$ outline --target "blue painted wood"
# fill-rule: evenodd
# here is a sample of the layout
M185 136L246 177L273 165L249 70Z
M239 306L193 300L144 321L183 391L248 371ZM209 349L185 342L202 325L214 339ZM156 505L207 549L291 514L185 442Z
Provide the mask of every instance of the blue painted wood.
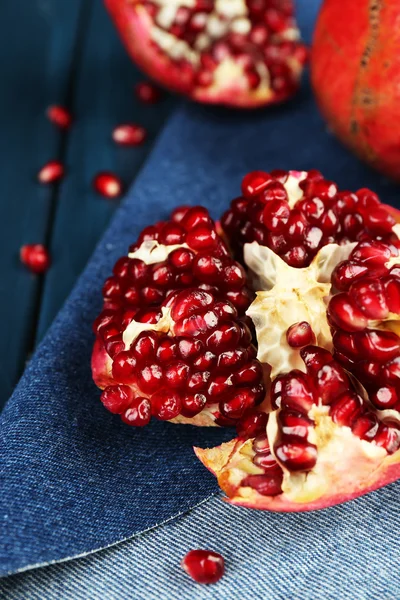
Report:
M94 2L88 19L84 27L85 33L76 70L72 107L76 120L69 137L66 152L67 177L60 191L51 240L51 250L55 265L46 279L37 334L38 340L43 336L91 254L96 243L118 205L118 201L106 199L98 196L92 189L92 180L97 171L109 170L119 175L127 187L137 173L151 148L152 144L174 101L165 95L163 102L156 105L144 105L137 100L133 92L135 82L144 78L131 62L122 46L112 23L101 2ZM143 146L132 148L122 148L112 141L111 134L114 126L122 122L137 122L148 129L148 140Z
M22 370L34 337L35 323L41 284L40 279L28 273L19 263L18 255L20 246L25 243L46 241L54 203L57 197L56 190L40 186L35 180L36 171L48 160L58 156L62 142L59 132L49 124L44 115L47 104L54 102L63 102L69 85L71 63L81 11L84 4L81 0L14 0L0 3L0 194L1 217L0 222L0 266L1 278L0 311L2 318L2 334L0 338L0 404L6 400Z

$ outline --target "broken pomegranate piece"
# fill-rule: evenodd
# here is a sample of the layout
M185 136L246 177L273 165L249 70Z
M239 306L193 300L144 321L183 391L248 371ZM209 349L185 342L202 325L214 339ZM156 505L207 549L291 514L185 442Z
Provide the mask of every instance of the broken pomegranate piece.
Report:
M206 450L196 449L197 456L218 478L219 483L231 503L254 508L278 511L303 511L327 507L359 496L400 478L400 424L375 410L366 397L361 396L347 373L328 351L314 346L307 346L301 350L305 370L295 370L275 378L271 390L271 409L265 434L252 439L238 438L217 448Z
M253 107L284 101L296 92L304 65L307 59L307 50L299 39L300 35L296 24L292 0L183 0L171 2L167 0L106 0L106 5L133 60L150 76L159 83L170 89L180 92L202 102L244 107Z
M231 258L206 209L181 207L174 212L170 221L159 223L144 230L128 255L116 262L113 276L106 280L103 290L105 308L95 323L96 342L92 362L94 381L103 389L102 402L112 412L118 412L126 423L144 425L148 414L143 398L149 401L152 415L161 420L186 420L203 425L213 424L234 425L265 399L264 369L257 360L251 334L243 318L254 295L247 289L244 269ZM132 405L140 401L146 417L140 417L138 407L132 413ZM125 392L127 385L132 393Z

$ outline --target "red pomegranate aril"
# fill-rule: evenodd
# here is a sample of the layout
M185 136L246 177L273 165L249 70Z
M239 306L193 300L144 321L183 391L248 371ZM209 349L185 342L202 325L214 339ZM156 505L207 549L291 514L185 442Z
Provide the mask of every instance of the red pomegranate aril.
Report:
M229 400L224 401L220 404L222 413L226 417L234 419L241 419L246 411L254 406L255 401L255 397L254 393L250 390L244 390L238 389Z
M162 382L163 372L160 366L155 363L144 365L137 375L138 383L140 388L143 392L151 394L157 390Z
M352 299L368 319L377 320L382 320L386 318L389 312L384 293L380 282L366 277L352 284L349 294Z
M391 259L391 249L386 245L377 241L366 241L364 242L360 242L354 249L350 255L349 259L358 262L369 267L379 267Z
M267 203L264 209L263 215L263 219L265 226L269 228L273 233L281 233L285 228L288 222L290 215L290 210L288 202L286 200L274 199ZM266 195L270 190L271 189L266 189Z
M121 124L114 129L112 133L112 137L114 141L118 144L126 146L138 146L144 143L147 137L147 131L142 127L138 125L134 124Z
M291 347L298 348L306 346L315 342L315 336L309 323L305 321L301 322L295 323L287 330L286 337L288 343Z
M149 82L138 82L135 87L135 93L138 99L144 103L149 104L154 104L160 101L162 97L162 94L159 88L158 88L153 84Z
M343 261L336 267L332 275L332 281L334 288L339 291L347 291L352 283L364 277L370 273L370 269L366 266L355 263L351 263L350 261Z
M366 226L372 230L377 233L390 233L392 229L396 222L392 215L386 210L382 208L374 208L374 209L365 211L364 215L363 215Z
M243 194L246 198L250 198L257 195L265 189L271 180L271 176L267 173L263 171L254 171L247 174L243 179L241 188Z
M136 378L137 362L136 358L131 351L123 351L118 353L113 362L112 369L112 373L115 380L122 383L132 383Z
M255 475L249 475L242 481L241 486L249 486L260 494L264 496L276 496L282 492L282 487L283 475L282 471L275 471L271 473Z
M37 176L40 183L47 184L56 182L62 179L65 173L64 166L60 161L56 160L52 160L45 164L40 170Z
M192 550L186 554L182 562L182 567L189 576L197 582L203 584L210 584L215 583L220 580L224 573L225 568L224 559L221 554L211 551L210 550L198 550Z
M200 393L194 394L187 394L182 397L182 405L181 412L182 416L189 418L194 417L202 411L206 404L207 399L205 395Z
M146 426L150 422L151 418L151 405L148 399L143 397L138 397L133 399L129 407L121 416L122 421L127 424L132 426L141 427Z
M313 421L303 414L298 412L285 409L286 410L281 410L278 416L280 426L283 434L286 435L294 436L306 439L308 435L309 429L313 424Z
M360 438L365 440L372 441L377 433L379 426L379 422L377 416L373 413L369 412L361 416L354 422L352 426L352 430L353 434Z
M372 402L378 409L382 410L391 409L395 407L399 402L399 398L397 392L395 388L391 386L383 386L376 391L371 397Z
M319 393L322 404L329 404L343 392L348 388L349 384L348 378L342 367L336 363L332 362L321 367L316 376L316 383L319 389Z
M59 105L52 105L48 107L46 112L48 119L54 124L59 127L63 129L68 129L71 125L72 121L72 117L69 111L65 108Z
M384 288L384 296L388 311L396 314L400 314L400 279L396 277L389 276L382 281Z
M385 423L381 423L379 427L378 432L375 436L374 440L375 444L384 448L385 448L388 453L391 454L395 452L399 449L400 445L400 437L399 422L391 422L387 420Z
M331 404L329 413L333 421L339 425L346 426L351 426L354 421L360 414L363 404L362 398L357 394L351 391L347 391L333 400L332 404Z
M94 190L99 194L107 198L116 198L120 196L122 192L122 182L117 176L110 172L101 172L94 177L93 184Z
M179 389L185 386L185 384L189 376L190 370L188 366L184 363L179 361L174 361L165 366L164 373L164 377L166 384L172 388L176 388Z
M182 406L182 401L179 394L170 390L161 390L151 396L151 408L153 416L160 420L169 420L175 418L180 414Z
M49 267L51 262L49 253L45 247L41 244L28 244L21 247L20 252L20 260L28 269L34 273L40 274L46 272Z
M284 436L285 439L281 442L276 444L274 448L275 455L278 461L286 468L291 471L309 471L315 466L317 459L317 450L316 446L298 438L288 436Z
M331 320L339 327L349 332L353 332L365 329L368 324L368 320L357 306L355 302L349 297L347 293L339 293L332 298L329 304L328 314Z
M283 384L282 388L281 401L281 406L307 413L314 403L314 395L306 375L300 371L296 370L292 370L289 374L280 377ZM278 377L275 381L274 389L276 390L276 385Z
M192 248L197 251L209 251L214 249L217 243L217 235L214 229L211 228L211 227L199 225L192 230L187 233L186 239L186 243Z
M147 360L151 360L155 355L158 347L159 339L156 333L152 332L142 332L137 338L131 346L133 352L137 359L142 361Z
M371 330L360 333L356 338L356 345L365 360L375 360L380 362L389 361L400 355L400 338L395 333L388 331Z
M268 414L263 412L250 412L249 414L245 414L239 422L237 423L236 428L238 437L246 439L250 439L265 433L268 420Z
M110 412L115 414L119 414L126 410L130 405L133 399L133 393L130 387L126 385L113 385L105 388L101 395L101 400L103 404Z
M388 382L393 384L397 383L400 379L400 357L395 357L392 361L385 363L382 373L384 380Z

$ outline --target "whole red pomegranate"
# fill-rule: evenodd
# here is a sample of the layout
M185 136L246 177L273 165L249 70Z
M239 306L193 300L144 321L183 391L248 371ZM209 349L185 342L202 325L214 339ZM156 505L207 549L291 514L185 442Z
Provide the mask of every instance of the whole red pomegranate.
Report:
M132 59L150 76L165 87L182 93L202 102L244 107L254 107L283 101L296 91L307 54L306 48L299 40L299 33L295 20L292 0L173 0L104 0Z
M326 507L366 493L400 478L400 220L398 212L384 205L372 190L342 191L315 170L307 172L253 171L242 180L242 195L234 199L221 220L222 232L204 207L178 207L168 220L144 229L126 257L119 258L103 287L104 308L94 324L96 339L92 359L93 379L102 390L103 405L129 425L146 426L152 418L196 425L236 425L237 438L215 449L195 449L199 458L215 475L231 502L255 508L285 511L301 511Z
M388 2L361 0L353 0L345 5L337 0L325 0L323 4L317 21L311 55L311 79L318 104L332 131L361 158L389 177L400 180L400 55L398 50L400 39L400 0Z

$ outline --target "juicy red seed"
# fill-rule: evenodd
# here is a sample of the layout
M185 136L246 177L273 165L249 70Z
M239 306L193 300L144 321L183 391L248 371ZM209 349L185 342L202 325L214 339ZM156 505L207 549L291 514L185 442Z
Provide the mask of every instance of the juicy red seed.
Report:
M157 363L153 363L144 366L138 374L138 383L141 390L145 393L153 393L160 387L162 380L163 373L161 368Z
M204 252L213 250L217 244L218 238L217 234L213 228L206 226L199 225L192 230L188 232L186 237L186 241L189 247L195 250Z
M395 388L391 386L385 386L378 389L371 397L372 402L378 409L382 410L394 408L399 401L399 398Z
M205 395L200 393L194 394L186 394L182 399L182 405L181 414L185 417L190 418L195 416L200 413L203 409L206 403L207 399Z
M353 260L369 267L378 267L387 262L391 257L391 250L387 245L376 241L370 242L369 240L358 244L351 253L349 259Z
M147 131L142 127L138 125L134 124L121 124L114 129L112 133L112 137L115 142L122 145L127 146L138 146L142 144L146 139L147 135Z
M352 283L366 276L370 272L367 266L362 265L348 261L344 261L338 264L333 272L332 277L332 282L334 287L339 291L347 291Z
M116 198L120 196L122 192L122 182L117 176L110 172L101 172L94 177L93 184L94 190L99 194L105 197L110 198Z
M352 429L353 434L360 438L365 440L372 441L378 431L379 426L379 422L377 416L373 413L370 412L363 415L358 418L353 424Z
M312 375L316 375L316 374L325 364L329 364L333 359L331 354L328 350L315 346L308 346L300 350L300 355L304 362L307 368L307 372Z
M101 400L106 409L115 414L119 414L126 410L130 405L132 401L133 397L133 393L131 389L126 385L113 385L105 388L101 395Z
M391 232L392 228L395 224L395 220L386 209L382 207L378 207L371 210L367 210L364 214L364 219L366 226L376 232L381 233Z
M176 323L184 318L194 314L198 311L206 308L213 304L214 300L212 295L205 291L198 289L193 290L186 290L179 293L174 300L171 311L171 316L175 323Z
M153 84L149 82L139 82L135 87L135 93L138 99L144 103L149 104L154 104L160 101L162 95L160 90Z
M282 255L282 258L291 266L297 268L301 268L305 267L308 263L309 258L307 252L303 246L294 246Z
M235 322L229 322L220 325L218 328L213 331L206 341L207 348L213 352L221 352L236 347L240 338L240 330L238 326Z
M263 191L271 180L271 176L267 173L263 171L254 171L249 173L243 178L242 183L242 192L244 196L250 198L258 194Z
M196 206L189 209L186 213L181 222L182 227L188 232L198 227L208 227L212 226L212 221L208 212L206 208L200 206Z
M169 255L169 261L173 266L177 270L182 271L186 271L191 269L194 257L194 253L189 250L185 249L178 249L174 251Z
M400 378L400 357L396 357L396 358L389 362L385 364L383 370L382 374L385 380L390 383L397 383Z
M176 223L180 223L188 212L190 211L192 207L183 205L174 209L172 213L171 214L171 220Z
M269 229L275 233L281 233L285 228L288 222L290 214L290 208L288 202L285 200L281 200L277 199L271 201L267 203L264 209L263 215L264 223Z
M332 298L329 304L328 311L329 317L334 324L346 331L353 332L365 329L368 324L368 320L356 304L354 300L351 299L347 293L339 293Z
M384 291L379 280L373 280L369 278L365 278L352 284L349 293L351 298L357 305L366 317L373 320L382 320L386 318L389 312L385 297Z
M136 378L137 360L131 351L122 351L114 358L112 366L112 371L113 377L117 382L124 383L132 383Z
M278 471L270 474L249 475L241 482L241 486L247 486L252 488L260 494L266 496L272 496L279 495L282 491L282 487L283 475L282 471Z
M356 345L359 351L362 355L364 359L381 362L389 361L400 355L400 338L394 333L389 331L369 330L358 335L356 339Z
M268 421L268 414L261 412L254 412L243 416L236 426L237 435L242 438L246 439L250 439L255 437L261 434L265 433L266 428Z
M163 339L159 344L157 351L157 357L161 362L166 363L177 356L177 347L175 341L172 339Z
M179 351L181 358L188 360L192 360L197 357L200 353L203 347L202 343L198 340L194 340L189 338L184 338L179 341L178 346Z
M303 414L295 411L285 409L280 411L278 417L281 430L284 435L293 435L302 438L307 438L310 426L313 426L313 421Z
M180 413L182 406L182 401L178 393L170 390L162 390L152 395L151 400L151 407L153 416L160 420L169 420L177 417Z
M165 381L167 385L173 388L182 388L185 384L189 375L190 371L189 367L184 363L180 361L175 361L177 362L169 363L165 368L164 375Z
M59 127L63 129L67 129L71 126L72 118L70 112L65 108L59 105L52 105L48 107L46 112L48 119L54 124Z
M398 314L400 313L400 279L393 277L388 277L383 281L384 287L384 291L385 299L388 311Z
M254 451L258 454L270 453L270 446L267 435L266 435L264 431L263 433L259 435L253 440L253 444L252 445Z
M225 568L224 563L224 558L219 554L215 552L207 550L192 550L187 553L182 561L182 567L189 576L197 582L203 584L210 584L215 583L220 580L224 573Z
M148 398L138 397L132 400L129 407L121 416L122 421L127 424L132 426L136 426L140 427L145 426L150 422L151 418L151 406Z
M152 332L142 332L137 338L134 342L131 347L134 353L138 359L143 361L148 360L154 357L157 349L158 343L158 338L156 334Z
M115 264L113 269L113 273L117 276L121 278L124 278L129 272L129 268L131 261L128 257L121 257Z
M347 376L342 367L334 361L332 363L322 366L318 372L316 378L316 383L318 387L320 399L324 405L329 404L340 394L348 389L349 385L349 381Z
M362 398L357 394L351 391L349 391L344 393L334 400L330 407L330 411L329 413L333 421L339 425L346 426L351 426L354 421L360 414L363 404Z
M143 285L149 281L150 277L150 272L148 266L142 261L138 259L134 259L130 261L129 270L131 277L136 281L134 283Z
M364 209L368 208L369 209L374 208L380 205L380 201L378 196L370 190L366 188L362 188L356 192L356 196L359 201L359 206Z
M287 341L290 346L296 348L305 346L311 344L315 342L315 336L309 323L305 321L293 324L287 331L286 336Z
M305 441L294 437L286 436L282 442L275 444L274 448L275 454L279 462L286 468L291 471L309 471L315 466L317 459L317 450L316 446Z
M282 407L285 407L307 413L314 403L314 396L311 384L306 375L300 371L296 370L292 370L289 374L280 377L282 382L281 403Z
M63 177L65 172L63 164L60 161L54 160L45 164L38 173L37 177L40 182L45 184L59 181Z
M41 244L31 244L22 246L20 250L20 258L21 262L33 272L38 274L43 273L49 269L50 263L50 256L46 248Z
M236 419L241 418L247 410L253 407L255 401L255 397L254 393L250 390L246 389L238 389L232 396L229 400L220 403L221 411L223 415L229 418Z
M253 360L240 369L234 374L233 378L235 385L253 385L258 383L262 380L263 376L263 370L261 365L257 360Z
M378 432L375 436L374 441L376 445L380 446L385 448L389 454L396 452L400 446L400 433L399 426L398 422L394 422L386 421L385 424L381 423L379 427Z

